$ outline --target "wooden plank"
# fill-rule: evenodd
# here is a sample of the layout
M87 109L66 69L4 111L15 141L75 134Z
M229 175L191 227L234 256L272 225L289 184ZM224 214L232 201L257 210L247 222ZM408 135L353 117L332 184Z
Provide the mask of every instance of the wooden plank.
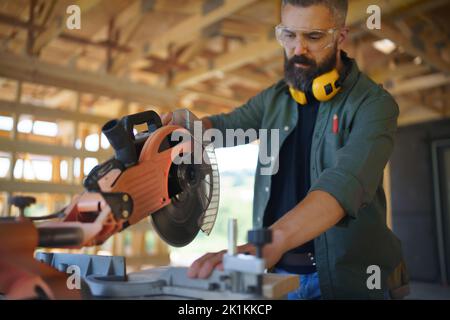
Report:
M207 44L205 40L200 38L193 43L179 55L177 62L181 64L186 64L190 62L196 55L204 49Z
M299 287L300 283L299 276L297 275L286 275L280 274L268 273L263 275L263 297L270 299L281 299L290 292L295 290Z
M408 9L421 3L428 2L428 0L354 0L349 2L349 8L347 16L347 25L351 26L352 25L364 21L364 26L361 26L366 29L365 22L369 15L367 12L367 8L371 5L376 5L381 8L382 20L382 29L383 27L387 16L393 14L400 12L406 9Z
M0 190L5 192L18 193L50 193L71 194L75 194L79 193L83 191L83 187L79 185L63 184L57 184L49 182L39 182L11 181L0 179Z
M211 78L226 72L233 70L261 58L271 56L276 52L282 50L277 41L271 40L265 40L253 43L252 43L232 52L224 54L213 60L210 65L197 68L193 70L177 74L174 78L173 82L174 86L183 88Z
M405 94L405 93L428 89L445 85L450 83L450 75L446 75L441 73L437 73L429 75L414 78L410 80L406 80L393 85L393 87L387 89L391 94L396 95Z
M237 99L220 96L213 94L205 92L194 90L186 90L185 93L187 97L191 96L195 99L200 99L210 101L210 102L228 106L235 108L243 104L245 101Z
M401 33L398 29L386 22L383 22L381 30L368 30L374 35L381 39L387 38L394 42L396 45L400 46L408 53L413 56L418 56L422 58L424 62L438 71L450 73L450 63L445 61L432 49L432 45L426 39L422 37L421 40L426 46L424 50L413 44L410 38L406 37L402 31Z
M0 150L15 153L27 153L40 155L44 155L79 158L93 157L98 159L101 161L106 159L112 156L112 150L101 150L94 152L83 150L78 150L72 147L63 146L51 144L40 143L28 141L15 141L10 139L4 138L0 138Z
M406 63L397 66L393 69L386 68L386 67L375 70L369 73L369 75L374 81L378 83L382 83L389 79L393 78L410 77L425 73L425 72L430 71L430 67L423 65L417 65L410 63Z
M258 0L225 0L224 4L205 14L201 13L196 14L182 21L171 28L152 41L150 46L146 51L139 47L135 49L132 53L127 56L128 63L132 62L145 57L152 53L167 49L169 45L176 45L178 46L186 44L192 41L198 37L203 29L216 23L224 18L257 1ZM139 63L139 67L143 67L145 63L148 64L148 62L144 62L144 64Z
M98 115L85 113L74 111L51 108L46 107L36 106L29 104L18 103L10 101L0 99L0 112L3 112L11 114L15 113L20 114L25 114L34 116L39 119L58 120L70 120L101 125L112 119L116 115L111 115L111 117L107 117Z
M90 10L98 6L101 2L101 0L75 0L77 1L69 0L59 0L56 4L50 16L50 18L47 24L47 28L37 36L34 40L34 44L31 50L33 54L39 54L41 50L64 31L66 26L65 23L67 16L66 10L69 5L77 5L80 7L80 11L81 17Z
M401 113L398 122L398 126L404 126L413 124L417 123L421 123L434 120L447 118L449 116L445 117L440 113L435 111L429 108L425 108L421 106L417 106L412 108L405 113Z
M174 91L166 89L153 87L145 84L131 82L108 75L98 74L39 61L35 59L4 52L0 52L0 76L13 79L48 85L88 93L147 104L153 104L162 108L171 106L173 108L176 104L176 96Z
M253 72L247 69L238 69L231 72L230 71L230 75L242 78L249 81L253 82L264 89L274 83L273 82L270 78L270 77L266 75Z
M115 24L115 28L120 31L120 43L123 45L129 45L134 37L141 24L145 22L145 14L146 12L143 7L141 0L135 0L119 15L114 20ZM114 59L109 70L110 74L118 74L118 72L122 70L124 65L127 65L130 61L129 56L138 49L134 49L131 53L123 54L118 54Z

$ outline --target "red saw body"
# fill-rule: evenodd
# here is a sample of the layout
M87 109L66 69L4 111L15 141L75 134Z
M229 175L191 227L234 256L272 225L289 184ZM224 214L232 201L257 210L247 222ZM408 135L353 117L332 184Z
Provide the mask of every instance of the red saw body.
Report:
M49 217L57 216L61 219L35 224L25 217L14 219L0 220L0 292L11 298L20 297L16 284L23 283L40 287L50 298L55 291L64 292L60 285L51 290L46 284L53 281L43 281L41 277L59 278L60 273L34 260L32 255L36 247L54 247L75 248L102 244L112 235L150 216L155 230L163 240L174 246L184 246L191 242L201 229L208 235L214 224L217 212L218 200L218 175L214 152L212 145L201 144L202 157L200 162L194 160L195 143L202 143L196 141L189 130L179 125L162 126L159 116L152 110L109 121L102 129L115 151L115 156L94 168L84 181L85 192L75 197L68 207ZM135 135L134 126L147 124L148 129ZM27 297L32 290L22 291L23 297ZM74 297L69 292L58 297ZM13 270L16 276L6 281ZM10 250L16 247L20 249Z

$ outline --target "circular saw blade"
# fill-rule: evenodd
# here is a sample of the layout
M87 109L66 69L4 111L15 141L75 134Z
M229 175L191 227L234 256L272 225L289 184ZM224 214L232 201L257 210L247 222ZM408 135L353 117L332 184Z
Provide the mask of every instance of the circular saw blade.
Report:
M158 211L151 214L151 219L154 229L163 240L171 246L180 247L190 244L197 235L202 226L204 215L210 205L214 189L213 187L214 171L210 164L201 163L203 164L172 164L169 175L169 188L171 195L171 203Z

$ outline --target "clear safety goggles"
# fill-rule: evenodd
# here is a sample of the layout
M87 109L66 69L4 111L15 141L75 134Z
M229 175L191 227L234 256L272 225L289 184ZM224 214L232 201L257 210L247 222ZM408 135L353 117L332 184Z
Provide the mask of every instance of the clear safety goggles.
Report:
M298 44L300 42L302 46L307 48L309 52L319 51L332 46L335 40L335 36L337 29L331 28L326 30L314 29L292 29L281 24L277 26L276 25L275 30L276 38L281 45L287 50L291 50L295 48Z

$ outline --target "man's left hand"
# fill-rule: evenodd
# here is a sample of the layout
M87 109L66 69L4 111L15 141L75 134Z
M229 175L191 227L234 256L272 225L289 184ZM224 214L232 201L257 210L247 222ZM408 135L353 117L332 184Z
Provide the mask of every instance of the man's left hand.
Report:
M222 262L223 256L226 252L226 250L222 250L214 253L207 253L193 262L188 271L188 276L191 278L200 278L204 279L209 277L215 268L223 271L223 266ZM278 230L273 230L272 241L273 242L263 247L263 257L266 264L266 268L270 268L276 264L281 258L285 251L284 246L284 238L282 233ZM237 247L237 253L248 253L255 255L256 251L254 246L248 243Z

